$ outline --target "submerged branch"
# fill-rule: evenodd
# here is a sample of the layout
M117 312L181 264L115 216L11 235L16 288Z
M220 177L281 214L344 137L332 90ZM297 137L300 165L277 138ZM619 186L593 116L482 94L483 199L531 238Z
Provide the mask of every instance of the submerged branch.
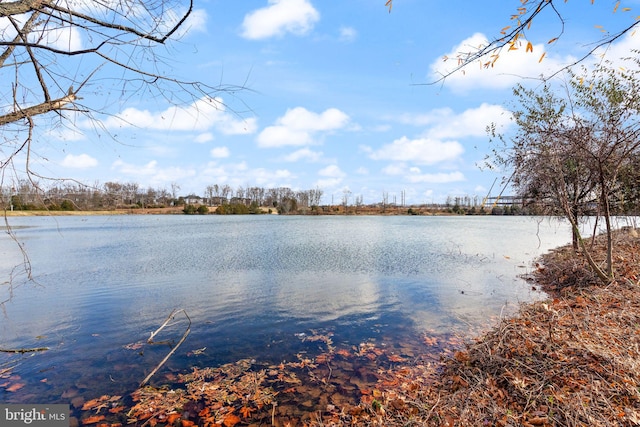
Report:
M170 314L162 325L155 331L151 333L149 338L147 341L148 344L152 344L156 343L153 340L156 335L163 330L176 315L181 312L184 314L188 321L187 327L182 337L175 347L173 347L169 353L165 357L149 374L140 384L140 388L146 385L153 376L166 362L175 352L178 348L186 339L190 332L191 324L191 320L190 318L184 309L174 310Z
M36 348L31 348L11 349L6 349L0 348L0 352L11 353L20 353L22 354L30 352L35 352L46 351L50 349L47 347L38 347Z

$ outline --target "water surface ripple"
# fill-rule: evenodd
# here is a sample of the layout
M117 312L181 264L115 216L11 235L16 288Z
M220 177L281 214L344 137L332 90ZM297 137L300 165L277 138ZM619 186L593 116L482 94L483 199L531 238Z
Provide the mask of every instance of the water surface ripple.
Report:
M149 216L19 217L9 219L32 264L34 282L21 283L21 276L13 280L13 295L4 307L0 338L2 348L50 347L49 352L20 356L2 355L1 364L15 363L14 372L28 382L30 394L13 394L0 390L0 401L64 402L62 393L72 387L99 388L102 393L124 393L131 390L165 354L168 348L146 348L141 354L124 347L146 339L174 308L185 308L193 323L191 335L165 369L187 370L190 365L220 364L248 357L275 361L293 358L299 341L295 335L313 330L332 331L338 344L351 345L369 339L389 342L417 337L425 331L444 332L485 324L492 316L539 296L518 275L526 273L537 255L569 241L569 228L554 221L525 217L407 217ZM5 234L0 240L0 271L5 281L22 258L16 243ZM178 340L185 325L179 321L165 335ZM186 357L188 350L208 347L200 358ZM3 301L10 297L7 283L1 288Z

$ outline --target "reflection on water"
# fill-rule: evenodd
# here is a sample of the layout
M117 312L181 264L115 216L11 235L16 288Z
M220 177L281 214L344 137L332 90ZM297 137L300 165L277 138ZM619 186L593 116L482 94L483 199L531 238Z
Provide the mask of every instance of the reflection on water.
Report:
M167 347L145 347L144 351L131 350L136 342L144 341L174 308L185 308L193 323L191 335L165 369L185 370L190 365L222 364L242 358L290 360L301 345L295 335L317 329L333 332L335 342L352 345L371 338L394 346L394 341L414 339L427 330L445 333L485 324L505 307L515 308L517 302L538 297L517 275L525 273L536 255L569 241L568 227L551 221L517 217L405 217L149 216L99 216L95 217L9 218L31 261L35 283L14 283L14 295L6 305L0 329L1 347L15 348L49 346L49 352L24 356L3 355L0 362L17 364L13 371L29 384L20 394L0 390L1 401L64 402L63 392L75 387L121 394L131 390L166 355ZM5 279L22 259L15 243L5 234L0 241L0 272ZM163 332L168 338L179 339L185 326L179 323ZM190 350L207 348L200 357L187 356ZM4 284L2 299L8 298L9 286Z

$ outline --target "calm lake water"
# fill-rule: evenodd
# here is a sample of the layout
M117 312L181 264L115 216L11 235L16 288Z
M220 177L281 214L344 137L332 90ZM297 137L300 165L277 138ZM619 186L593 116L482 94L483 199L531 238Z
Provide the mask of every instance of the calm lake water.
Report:
M167 352L167 346L139 347L176 307L185 309L192 321L191 334L162 370L187 371L191 365L214 366L244 358L275 362L294 359L300 348L300 336L317 331L331 332L337 345L354 345L370 339L387 346L405 340L419 340L422 333L440 334L476 330L504 312L516 310L518 302L541 297L518 276L530 272L532 261L540 254L570 241L569 227L555 221L525 217L345 217L211 216L154 216L18 217L8 219L32 264L33 283L18 274L13 281L13 296L4 304L0 327L0 348L50 347L50 351L20 355L0 354L0 369L14 365L13 371L27 385L14 393L0 388L0 402L67 403L70 387L90 395L130 393ZM0 240L0 273L3 281L20 272L21 254L16 243L4 232ZM186 318L178 316L176 324L163 331L159 339L179 340L186 326ZM10 286L5 283L0 290L3 301L9 298ZM192 350L207 348L196 357Z

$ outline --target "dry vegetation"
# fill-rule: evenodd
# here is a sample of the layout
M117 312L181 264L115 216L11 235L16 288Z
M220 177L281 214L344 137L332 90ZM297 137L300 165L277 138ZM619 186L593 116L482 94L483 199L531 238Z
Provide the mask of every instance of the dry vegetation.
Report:
M517 316L501 320L492 330L470 343L443 342L441 337L425 336L425 343L438 352L440 356L411 354L411 349L393 352L368 342L349 348L336 348L329 333L301 336L320 350L318 355L300 354L296 360L268 366L246 360L214 368L197 369L173 378L173 386L141 388L125 398L106 396L77 404L75 420L82 425L195 426L512 426L640 426L640 306L639 283L640 239L628 232L616 233L616 282L602 287L581 260L572 255L570 248L561 248L544 256L530 278L550 294L550 299L522 306ZM603 255L603 245L597 240L592 243L596 254Z
M640 240L625 232L616 234L616 265L617 281L606 287L598 286L598 281L584 263L572 256L571 248L563 248L546 255L532 278L550 294L549 300L522 306L517 317L502 320L495 328L444 362L442 370L433 376L428 387L415 387L416 379L399 377L403 384L401 397L411 409L396 413L396 422L381 422L386 425L422 425L447 426L462 425L535 426L640 426L640 304L638 276L640 252ZM604 247L598 239L594 245L597 255L603 256Z

